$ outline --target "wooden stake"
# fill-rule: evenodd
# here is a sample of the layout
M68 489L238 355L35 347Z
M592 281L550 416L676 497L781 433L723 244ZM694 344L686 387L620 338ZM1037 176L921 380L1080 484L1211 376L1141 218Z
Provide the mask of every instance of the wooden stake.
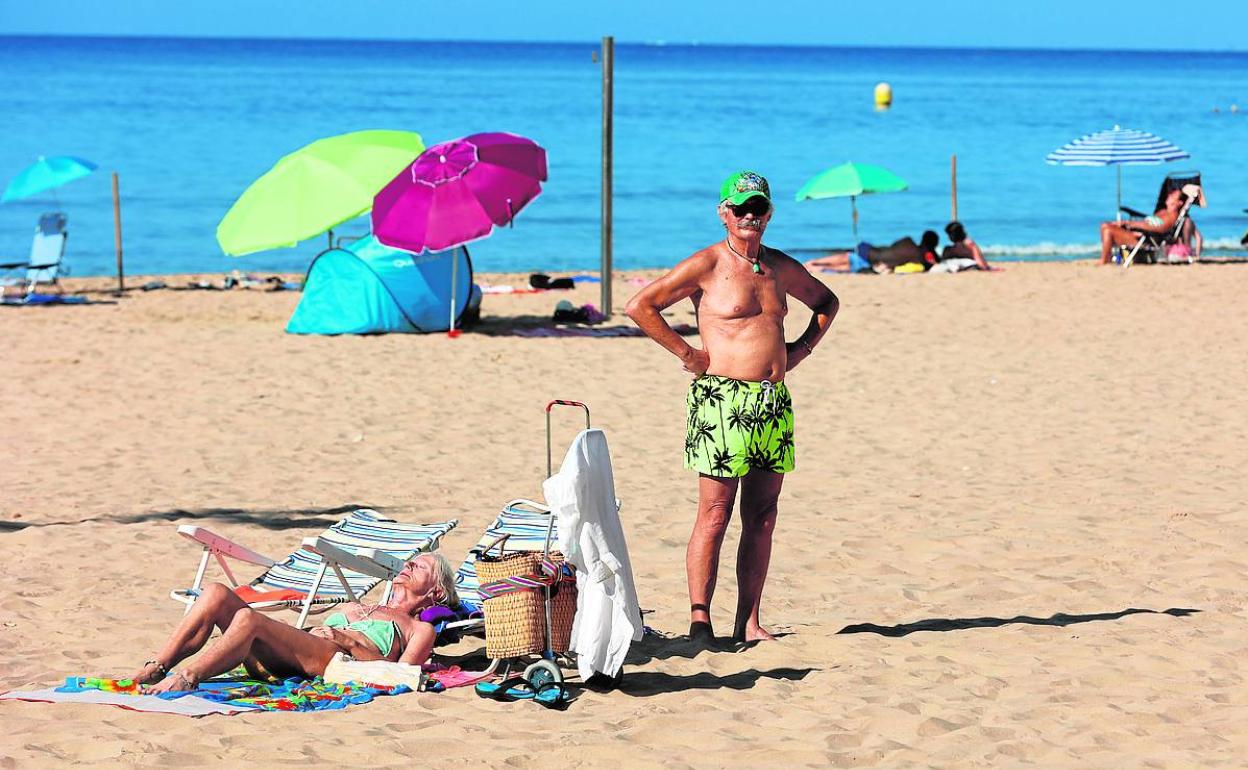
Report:
M123 261L123 247L119 191L119 176L117 172L112 172L112 185L113 207L115 230L115 243L118 286L118 293L125 293Z
M957 157L955 153L951 157L951 206L952 214L951 219L956 221L958 217L957 171Z
M612 231L613 227L612 206L613 172L613 36L607 36L602 39L602 165L601 264L601 311L609 319L612 315Z

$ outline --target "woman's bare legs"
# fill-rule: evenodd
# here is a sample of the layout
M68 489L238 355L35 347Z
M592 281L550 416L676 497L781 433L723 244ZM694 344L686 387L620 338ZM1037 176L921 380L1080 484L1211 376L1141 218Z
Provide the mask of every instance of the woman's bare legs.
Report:
M1101 253L1100 264L1109 264L1113 248L1117 246L1134 246L1141 236L1137 233L1114 222L1106 222L1101 225L1100 233L1101 237Z
M225 630L236 612L248 606L229 587L215 582L203 589L200 596L169 637L155 657L155 661L167 671L186 658L202 649L209 639L214 628ZM133 679L139 684L148 684L162 679L156 664L147 664L134 675Z
M231 670L249 657L254 657L267 669L279 674L320 675L339 648L337 644L263 615L259 611L244 607L235 611L226 623L222 636L204 651L203 655L191 665L184 666L176 676L171 676L146 691L156 693L190 688L205 679Z
M807 261L803 264L809 269L822 269L824 268L839 271L848 271L850 268L849 252L834 252L821 257L815 258Z
M710 605L715 590L720 551L731 517L739 480L735 478L699 475L699 500L697 517L687 549L687 576L691 605L690 637L707 642L713 638L710 613Z
M739 641L753 642L775 638L760 625L760 607L763 590L768 571L772 547L773 534L777 517L777 504L785 474L762 470L752 470L742 481L741 504L742 534L738 549L737 564L738 597L733 638Z

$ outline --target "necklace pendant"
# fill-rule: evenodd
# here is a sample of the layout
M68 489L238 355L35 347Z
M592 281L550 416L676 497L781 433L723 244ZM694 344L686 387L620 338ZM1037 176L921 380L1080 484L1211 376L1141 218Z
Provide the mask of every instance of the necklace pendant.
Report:
M754 262L752 268L753 272L756 274L762 274L762 270L760 262Z

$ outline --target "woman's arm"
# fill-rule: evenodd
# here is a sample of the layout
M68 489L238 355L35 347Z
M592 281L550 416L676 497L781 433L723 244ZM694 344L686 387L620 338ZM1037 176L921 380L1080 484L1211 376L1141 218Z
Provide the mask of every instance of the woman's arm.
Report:
M431 656L436 638L436 632L433 626L428 623L417 621L414 625L414 629L410 639L399 657L398 662L411 665L418 665L427 661Z
M967 237L966 242L970 249L971 255L978 267L984 270L990 270L992 269L987 262L980 247L971 239Z

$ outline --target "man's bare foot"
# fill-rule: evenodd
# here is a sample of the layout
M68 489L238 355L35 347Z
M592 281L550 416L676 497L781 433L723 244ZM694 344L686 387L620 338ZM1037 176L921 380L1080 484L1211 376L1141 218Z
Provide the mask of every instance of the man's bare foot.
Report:
M164 679L153 685L143 688L143 694L160 694L170 692L180 692L194 690L198 681L195 675L185 673L181 670L171 672Z
M757 625L752 625L734 632L733 640L746 643L775 640L775 637L768 631Z
M131 678L138 685L145 685L158 682L166 676L165 668L158 662L153 660L145 663Z

